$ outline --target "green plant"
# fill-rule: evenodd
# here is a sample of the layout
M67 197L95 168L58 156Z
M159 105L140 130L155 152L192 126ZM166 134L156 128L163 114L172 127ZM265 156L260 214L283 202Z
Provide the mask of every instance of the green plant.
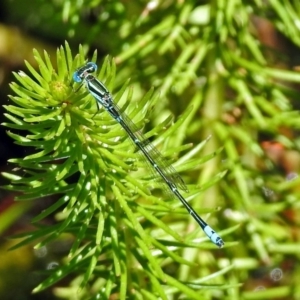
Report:
M299 253L299 169L299 87L300 73L291 69L299 63L299 5L297 1L244 1L240 0L226 1L133 1L121 2L117 0L108 1L64 1L63 17L66 24L57 23L58 15L43 14L44 8L40 3L48 5L49 1L38 0L34 12L19 10L24 14L16 19L31 22L33 13L40 16L38 24L34 22L34 27L48 34L50 28L55 37L65 38L68 33L87 48L96 48L115 57L118 71L114 81L114 90L118 91L129 78L134 90L130 103L140 98L153 86L160 94L159 102L154 100L155 106L150 119L151 125L145 124L145 131L160 125L158 143L164 154L173 158L174 152L166 146L175 146L175 153L190 148L183 143L205 141L211 134L211 139L194 158L208 155L223 147L223 152L195 170L190 170L186 160L189 155L184 153L175 167L180 171L185 171L186 181L201 186L217 173L228 170L226 177L193 199L193 207L222 207L221 213L212 214L209 221L218 229L239 225L238 229L225 236L228 231L221 231L227 247L217 252L208 249L186 248L179 255L197 267L179 264L175 278L187 284L200 297L208 299L298 299L300 294L298 280L300 273L297 264ZM171 114L178 116L183 112L187 116L173 134L164 139L161 121ZM222 288L200 285L216 269L220 270L225 267L233 268L230 272L218 273L217 283L225 283ZM69 288L55 290L56 296L73 299L81 280L73 280ZM194 231L194 221L186 217L192 233L180 235L186 239L193 238L199 233ZM162 219L170 225L178 215L168 213L168 218ZM149 288L150 293L143 298L158 298L154 290ZM172 263L163 270L175 274ZM281 272L282 276L273 276L272 270ZM172 290L163 285L171 298ZM142 286L137 275L133 281ZM229 248L233 240L240 243ZM13 13L21 6L14 4ZM183 294L173 294L175 300ZM216 215L220 221L214 225ZM158 201L158 206L167 204ZM191 107L191 112L187 115L187 109ZM137 118L143 125L145 120Z
M13 183L5 188L12 190L17 190L23 194L17 197L17 201L27 201L47 196L58 197L54 204L42 212L32 220L38 229L17 236L25 238L13 248L32 242L38 241L38 248L65 234L70 234L75 238L68 257L63 265L58 267L35 291L39 291L52 285L69 274L77 274L76 284L79 280L80 296L83 300L92 297L109 298L111 294L116 294L121 300L133 294L136 298L158 297L164 299L173 294L182 293L194 299L200 295L193 289L199 285L198 281L190 281L188 285L175 278L173 272L165 270L172 264L183 265L193 268L198 264L180 256L181 249L195 248L211 249L215 246L196 240L197 229L191 234L185 233L186 227L182 220L189 217L182 207L174 210L174 201L160 199L151 195L147 188L160 186L142 168L133 172L138 167L143 167L139 160L139 156L119 124L104 111L100 112L93 118L97 104L84 88L73 84L72 77L74 70L85 62L85 56L81 47L80 53L74 60L67 43L65 48L60 48L57 53L57 72L53 67L46 52L43 59L37 51L33 52L40 68L38 73L27 63L28 68L34 79L23 72L14 74L19 83L12 83L11 87L16 95L9 98L17 105L10 105L5 107L8 112L5 116L13 122L3 124L11 129L28 131L26 136L9 132L9 136L22 146L32 147L35 152L23 158L9 160L23 170L17 174L3 173ZM151 89L139 102L132 102L133 90L128 88L128 81L113 98L127 113L141 129L151 109L159 98ZM188 107L178 121L171 126L171 117L145 134L147 139L159 134L157 142L163 145L168 156L190 148L190 144L176 147L169 144L169 137L176 131L180 131L181 126L192 112L192 107ZM205 142L195 147L182 158L179 170L186 170L198 167L215 156L218 152L199 158L192 159L204 146ZM115 65L106 59L102 65L99 77L104 80L107 87L112 91L116 70ZM200 188L195 185L189 185L191 195L196 195L222 178L225 173L221 172ZM53 225L43 225L42 220L56 212L58 222ZM176 214L176 219L172 218L165 222L162 218ZM177 217L182 212L182 218Z

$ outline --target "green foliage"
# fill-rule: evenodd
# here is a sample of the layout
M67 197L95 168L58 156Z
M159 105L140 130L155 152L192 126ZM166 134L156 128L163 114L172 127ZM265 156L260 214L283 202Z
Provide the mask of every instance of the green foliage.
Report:
M94 101L82 87L76 94L71 78L72 71L86 60L82 50L74 62L68 48L58 53L57 73L45 56L45 62L36 54L40 67L39 74L31 69L35 82L21 73L22 86L12 85L16 94L12 100L22 107L9 107L10 128L30 131L29 136L10 134L19 144L32 146L41 151L24 160L15 160L28 174L25 178L9 174L15 185L7 187L25 192L20 198L25 200L50 194L65 195L34 220L38 222L51 213L59 211L56 226L42 226L23 243L43 237L41 245L65 232L77 235L67 261L40 289L74 271L78 274L69 287L57 289L55 294L64 299L88 299L100 291L100 298L175 299L182 297L190 299L298 299L300 294L298 283L300 269L294 263L299 257L299 178L294 173L299 173L299 93L297 86L300 80L300 73L289 70L295 56L289 50L300 46L299 29L300 8L297 1L186 1L151 1L145 4L140 1L97 1L64 1L61 15L64 21L69 21L68 34L84 44L83 49L97 48L113 56L117 67L106 59L98 76L113 91L120 91L114 97L140 128L146 127L146 137L157 137L154 142L171 161L181 150L185 154L175 163L176 169L185 173L195 208L201 213L212 210L198 207L222 207L222 213L214 214L210 220L214 228L231 228L220 232L228 248L214 251L214 246L204 242L193 220L188 217L180 204L164 197L160 199L149 194L148 185L157 187L133 151L128 151L129 142L120 127L103 111L91 119L96 109ZM272 37L276 28L289 42L285 55L263 44L260 38L263 21L274 26L268 37ZM45 19L40 19L39 28L47 27L54 18L48 13ZM279 281L270 272L279 269L284 273ZM66 180L74 173L80 178L76 183ZM153 86L160 92L160 97L147 91ZM171 114L181 117L171 126ZM266 147L265 141L276 141L277 144ZM56 31L65 37L66 28ZM190 144L184 144L185 139L195 143L192 149ZM44 180L50 186L48 191L44 190ZM263 273L259 280L254 276ZM128 77L132 88L128 89ZM229 241L240 241L237 245ZM222 148L222 153L214 156ZM210 187L205 193L199 193Z
M79 285L81 297L109 297L111 293L119 293L120 299L124 299L133 292L138 298L152 290L156 296L166 300L168 295L180 292L192 298L197 298L197 293L190 287L164 272L164 268L173 263L195 267L195 264L180 256L179 250L187 247L209 249L214 247L210 242L204 243L195 240L195 235L184 237L185 225L179 220L166 223L162 221L163 216L181 212L184 219L188 217L183 208L174 211L174 200L164 201L150 194L148 188L155 183L152 177L141 169L134 171L140 164L138 155L128 140L126 134L115 120L104 111L99 112L93 119L97 105L85 88L73 83L71 77L75 69L86 61L81 47L80 54L73 59L68 43L57 51L57 70L54 69L46 52L43 59L38 52L34 50L35 58L39 66L39 73L26 63L33 78L23 72L14 74L19 83L12 83L11 87L16 95L9 98L17 105L5 106L7 112L6 117L13 122L3 124L12 129L23 130L27 132L26 136L8 131L9 136L19 145L35 148L35 152L21 159L10 159L11 163L17 164L24 174L3 173L13 183L4 188L21 191L22 195L17 197L17 201L27 201L48 196L57 196L57 201L33 219L38 230L16 236L24 238L15 248L39 240L38 247L42 247L63 234L70 234L75 237L66 263L58 268L34 290L37 292L52 285L69 274L76 273L82 279ZM127 90L127 82L116 95L114 99L141 128L148 113L159 98L151 90L135 105L131 102L132 92ZM167 138L181 126L192 110L189 106L178 121L162 133L163 128L170 125L169 118L146 134L147 138L157 134L164 136L164 144L173 154L191 147L171 148ZM102 65L99 76L112 89L116 71L115 64L106 59ZM184 168L196 168L217 154L207 155L200 159L191 159L206 143L202 143L182 164ZM219 180L224 176L224 172L217 175L200 188L189 184L191 195L195 195ZM41 220L55 212L59 221L53 225L42 225Z

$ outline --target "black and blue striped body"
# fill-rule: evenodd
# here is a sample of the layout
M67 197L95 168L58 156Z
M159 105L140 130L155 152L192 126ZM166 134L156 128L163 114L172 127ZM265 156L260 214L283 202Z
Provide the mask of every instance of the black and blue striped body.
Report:
M77 70L73 75L74 81L79 82L85 81L87 88L96 100L98 107L98 109L101 104L109 114L121 125L135 145L143 154L149 163L159 175L170 190L181 202L185 207L189 213L196 221L211 241L219 247L223 247L224 243L220 236L200 217L188 203L181 194L178 189L177 186L187 191L187 189L182 179L176 172L174 168L170 166L165 162L163 157L157 149L150 143L145 146L144 140L141 133L137 134L136 125L129 119L125 113L121 113L117 105L114 104L112 97L102 82L89 73L95 72L98 66L91 61Z

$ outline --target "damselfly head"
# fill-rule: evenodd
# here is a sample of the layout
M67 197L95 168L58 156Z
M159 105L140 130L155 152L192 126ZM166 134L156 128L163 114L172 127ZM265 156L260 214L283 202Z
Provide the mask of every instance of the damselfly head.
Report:
M80 83L87 75L87 74L95 72L97 69L98 68L96 64L92 62L88 62L83 66L79 68L74 72L73 76L73 80L76 82Z

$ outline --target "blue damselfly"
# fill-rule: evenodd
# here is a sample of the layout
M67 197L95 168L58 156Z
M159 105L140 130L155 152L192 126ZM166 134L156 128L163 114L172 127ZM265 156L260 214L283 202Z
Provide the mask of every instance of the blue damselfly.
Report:
M107 112L121 125L135 145L141 152L148 162L159 175L163 181L174 195L178 198L185 207L189 213L196 221L211 241L219 247L223 247L224 243L220 236L202 219L188 203L178 190L178 187L183 190L188 191L182 179L172 166L168 165L161 153L156 149L152 143L146 140L136 126L125 113L120 111L119 107L114 103L111 95L103 83L90 73L97 71L97 66L94 62L89 62L76 70L73 75L73 80L79 83L84 81L88 90L96 100L98 110L101 104Z

